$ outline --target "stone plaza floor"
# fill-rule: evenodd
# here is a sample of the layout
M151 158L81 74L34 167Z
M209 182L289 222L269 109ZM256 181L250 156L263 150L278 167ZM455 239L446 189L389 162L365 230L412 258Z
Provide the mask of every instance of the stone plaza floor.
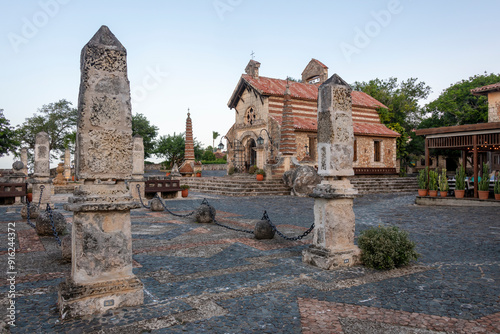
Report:
M163 212L152 212L144 208L131 211L132 221L134 272L144 285L145 305L109 311L103 315L61 321L57 309L57 286L70 274L70 265L61 261L61 254L54 237L38 237L34 230L20 217L20 206L0 206L0 270L6 274L8 259L7 249L8 226L15 226L16 240L15 266L17 272L15 289L16 327L7 325L9 281L0 281L1 333L347 333L500 333L500 209L483 207L426 207L414 205L415 194L374 194L355 199L356 233L373 226L395 225L409 232L421 256L418 262L406 268L389 271L375 271L361 266L333 271L324 271L301 262L301 251L311 243L312 234L300 241L287 241L277 236L271 240L255 240L251 234L231 230L212 224L201 224ZM313 199L287 196L271 197L242 197L234 198L190 192L188 199L166 200L166 206L175 213L188 213L198 207L205 197L217 211L217 221L236 228L251 229L265 210L281 231L290 236L299 235L313 223ZM72 213L62 210L63 197L56 196L57 207L71 223Z

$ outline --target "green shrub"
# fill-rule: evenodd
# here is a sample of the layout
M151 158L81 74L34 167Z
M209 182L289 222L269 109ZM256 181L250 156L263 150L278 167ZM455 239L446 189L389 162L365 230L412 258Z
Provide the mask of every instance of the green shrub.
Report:
M180 185L180 188L184 190L189 189L190 189L190 186L188 185Z
M235 172L235 167L230 167L228 171L228 175L233 175Z
M363 231L358 239L358 245L361 250L361 260L365 266L381 270L386 270L400 267L408 265L410 261L417 260L420 255L415 250L415 243L410 240L407 232L401 230L397 227L379 227L373 228Z
M249 168L249 172L247 173L251 174L255 174L258 169L259 168L255 165L254 165Z
M440 176L439 174L439 181L438 179L439 185L440 192L441 191L446 192L450 189L449 188L447 177L447 171L446 169L442 169L442 172Z
M461 164L460 166L456 171L456 180L455 189L458 190L465 190L465 169Z
M490 181L489 178L489 171L488 164L484 163L483 162L483 167L482 178L480 182L479 181L478 189L482 191L488 191L489 189L489 185Z
M437 191L438 189L438 182L437 184L438 178L438 172L433 170L430 170L429 173L429 190L433 190Z
M255 174L260 175L266 176L266 174L264 170L262 169L257 169L255 173Z
M428 168L426 166L426 168L419 171L418 178L418 189L427 189L428 185L427 180L428 182L427 173Z
M219 159L211 161L202 160L201 163L204 164L225 164L228 162L224 159Z

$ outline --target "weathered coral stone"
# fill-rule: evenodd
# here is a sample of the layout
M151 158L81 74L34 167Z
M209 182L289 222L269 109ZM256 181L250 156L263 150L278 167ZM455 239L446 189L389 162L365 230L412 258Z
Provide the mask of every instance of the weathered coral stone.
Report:
M101 313L113 308L143 304L143 285L132 273L132 244L130 210L140 206L132 197L124 181L131 179L133 167L130 89L127 77L126 50L106 26L102 26L83 49L81 56L81 81L79 99L76 150L75 155L76 175L84 183L76 188L65 209L73 212L71 278L60 285L58 305L62 319L96 313Z

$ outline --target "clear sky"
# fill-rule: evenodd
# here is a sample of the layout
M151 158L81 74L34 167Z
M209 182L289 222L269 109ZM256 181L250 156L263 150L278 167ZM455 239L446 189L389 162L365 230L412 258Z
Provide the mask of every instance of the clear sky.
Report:
M285 79L288 75L297 79L311 58L316 58L329 67L329 75L338 74L347 82L396 77L400 80L415 77L429 85L433 91L428 102L436 98L446 88L457 81L485 72L499 73L498 15L500 8L499 0L479 1L385 1L322 1L200 0L196 1L58 0L20 1L0 0L0 108L13 125L19 125L43 105L67 98L76 107L80 81L80 51L101 25L107 25L128 51L128 72L132 93L132 112L143 114L160 129L160 135L184 132L187 109L191 110L194 135L204 146L212 145L212 130L225 134L234 122L234 111L229 110L227 103L253 51L261 65L259 75ZM0 158L0 168L11 168L12 158Z

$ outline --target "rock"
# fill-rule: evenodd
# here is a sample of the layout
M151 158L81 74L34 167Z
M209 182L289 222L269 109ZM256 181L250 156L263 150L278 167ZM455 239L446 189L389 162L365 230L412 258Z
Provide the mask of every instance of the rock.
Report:
M213 222L216 215L216 212L215 208L207 204L201 204L199 208L195 211L194 217L195 221L199 223L211 223Z
M62 259L66 262L71 262L72 252L72 238L71 233L62 238L61 243Z
M292 188L291 194L297 196L302 197L306 197L313 192L315 186L321 182L321 178L318 174L315 168L311 166L300 166L291 171L287 171L283 176L283 180L286 185Z
M38 217L36 219L36 231L38 235L43 236L52 236L54 232L53 232L50 215L48 211L44 211L39 213ZM66 232L67 223L65 218L60 212L56 211L52 211L52 220L54 224L56 232L60 235Z
M164 206L163 208L162 200L157 197L154 197L149 203L149 204L151 211L164 211Z
M30 208L30 222L32 219L36 219L38 217L39 213L38 207L34 205L31 205ZM24 206L21 210L21 216L23 219L27 219L27 215L28 209L27 211L27 206Z
M273 239L275 234L275 232L268 221L266 220L260 220L256 223L254 231L254 235L256 239Z

